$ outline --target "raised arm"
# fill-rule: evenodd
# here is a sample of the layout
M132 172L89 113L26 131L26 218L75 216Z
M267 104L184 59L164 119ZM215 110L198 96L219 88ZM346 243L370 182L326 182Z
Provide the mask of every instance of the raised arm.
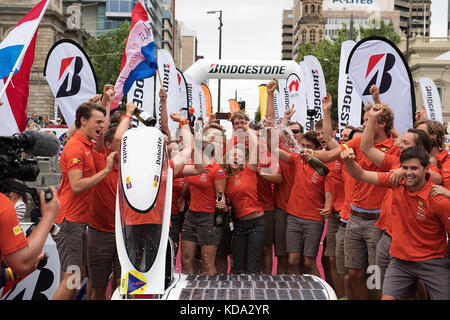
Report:
M347 171L354 179L362 181L374 185L378 185L378 172L368 171L363 169L354 161L355 155L353 149L349 148L341 152L340 156L343 159L347 169Z
M332 99L331 94L327 93L327 96L323 97L322 101L323 117L323 135L326 142L329 150L331 150L339 147L339 143L335 140L333 133L332 125L331 121L331 117Z
M273 105L274 99L274 90L275 92L277 86L277 82L275 78L274 78L266 85L267 95L267 99L266 114L266 118L271 120L275 119L274 104Z
M165 131L169 137L171 137L170 128L169 130L168 122L167 103L167 94L163 87L161 88L159 92L160 101L161 107L161 115L160 113L161 121L161 130Z
M379 168L383 162L385 158L385 153L379 150L374 147L374 143L375 127L377 122L377 118L383 113L384 109L384 105L373 105L371 109L369 110L368 115L368 120L361 139L361 143L360 148L363 153Z
M193 137L189 126L189 122L184 116L179 113L171 113L170 118L174 121L179 123L181 128L181 133L183 140L183 150L176 155L172 160L174 165L174 175L177 175L190 160L191 159L191 155L194 149Z

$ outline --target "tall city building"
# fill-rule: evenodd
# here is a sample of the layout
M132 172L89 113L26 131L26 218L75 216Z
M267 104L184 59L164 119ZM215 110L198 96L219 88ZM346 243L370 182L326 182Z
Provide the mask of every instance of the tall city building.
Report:
M323 0L308 0L298 1L298 0L294 2L294 23L295 27L294 31L293 50L293 59L297 58L298 47L305 43L310 43L315 44L324 40L325 28L326 22L322 14L323 4Z
M392 21L395 30L400 33L400 12L395 10L394 1L392 0L382 0L343 2L332 0L323 0L323 15L326 21L325 34L327 39L338 34L338 30L342 28L344 23L349 28L352 21L353 27L356 31L361 26L365 26L374 19L388 24Z
M409 30L410 34L420 34L424 36L429 36L430 34L431 11L430 10L431 0L395 0L394 9L400 13L400 28L402 33L406 34L409 21ZM433 0L438 1L440 0Z
M281 55L282 60L292 60L293 54L293 39L294 25L293 27L294 21L294 16L293 9L289 9L287 10L283 10L282 19L282 57Z
M179 69L183 72L187 70L198 58L198 41L195 32L182 28L182 41L181 60L177 66L181 68Z

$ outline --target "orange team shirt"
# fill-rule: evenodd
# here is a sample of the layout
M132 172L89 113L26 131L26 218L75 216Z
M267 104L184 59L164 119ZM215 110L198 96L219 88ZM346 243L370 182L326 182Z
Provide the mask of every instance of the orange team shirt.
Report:
M338 212L342 210L344 206L345 196L345 190L342 189L344 182L342 174L343 167L346 167L342 159L338 159L336 160L325 164L329 168L329 172L326 177L326 181L327 187L331 193L333 197L333 210Z
M356 181L356 180L351 177L348 172L344 163L344 166L342 170L342 176L344 184L344 201L342 209L339 213L341 218L342 219L347 221L349 219L350 215L350 209L351 209L350 205L352 197L354 190L354 185Z
M191 176L188 179L189 183L190 197L190 203L189 210L199 212L214 212L216 204L216 194L214 181L215 182L226 178L223 168L218 164L214 161L210 161L212 162L205 167L206 171L199 175Z
M272 183L263 178L260 174L257 174L257 181L258 197L260 201L261 206L263 207L263 211L270 211L274 209L274 201ZM258 161L258 168L261 168L263 174L272 174L281 173L281 172L278 160L272 155L268 152L260 153L260 157Z
M87 223L89 219L90 206L93 192L93 187L79 194L75 195L71 189L68 177L68 172L72 170L82 170L82 178L90 177L96 174L95 162L93 157L94 149L94 143L87 140L80 132L75 132L72 138L68 141L63 150L60 157L60 165L62 174L60 186L58 190L58 197L60 201L60 208L57 216L54 222L59 223L63 222L64 218L69 221L83 223Z
M21 249L22 249L28 245L28 240L20 227L16 212L12 203L8 197L0 192L0 259L0 261L2 256L8 255Z
M392 198L393 197L389 194L393 192L392 189L388 189L383 199L381 208L379 218L376 223L375 226L382 230L387 231L388 235L392 236L391 225L390 227L391 222ZM396 169L401 167L400 157L393 154L386 154L384 159L380 167L380 169L384 171L388 171L392 169ZM432 164L430 164L430 170L440 174L440 170Z
M226 188L226 194L228 199L230 200L235 213L235 218L239 219L254 212L259 212L263 211L263 207L261 205L258 197L257 184L257 172L251 169L247 166L237 174L227 179Z
M176 215L179 213L178 208L178 199L180 198L182 190L184 185L187 181L189 177L180 177L182 178L177 178L173 180L172 193L172 200L171 213L172 215Z
M403 181L398 187L392 186L389 181L390 173L378 173L378 181L379 185L390 188L394 191L390 194L392 207L391 216L392 241L389 253L393 256L400 259L408 261L420 261L438 258L442 258L447 256L447 252L446 229L450 230L450 199L444 196L430 196L430 190L434 184L428 174L427 177L428 180L425 186L420 190L412 193Z
M109 174L97 184L93 188L93 200L90 209L90 213L89 226L97 230L111 233L115 233L115 216L116 194L118 179L118 168L113 167L113 168ZM101 153L94 153L94 159L97 172L101 171L106 166L107 152L103 152Z
M440 169L442 178L442 186L450 190L450 153L449 155L446 149L445 149L441 151L441 152L436 158L438 162L438 168Z
M273 199L274 197L274 206L281 209L286 210L287 206L290 196L292 188L294 184L295 174L295 169L292 164L283 161L279 161L280 170L282 174L283 178L283 182L278 184L274 184ZM286 152L288 152L287 150L280 137L280 148Z
M382 200L387 189L383 187L373 185L357 180L354 184L354 191L352 195L351 204L362 209L380 209L381 207ZM366 157L360 149L361 137L359 137L349 141L343 145L340 146L341 150L346 150L345 145L353 149L356 157L355 161L365 170L370 171L375 171L380 172L381 170ZM374 147L382 151L387 154L399 155L399 150L398 146L394 146L394 140L391 135L390 137L383 141L374 145Z
M288 203L286 212L299 218L319 221L324 222L324 218L320 215L319 210L324 207L325 195L325 177L320 176L309 164L304 162L299 155L291 154L289 160L289 161L295 168L295 180Z

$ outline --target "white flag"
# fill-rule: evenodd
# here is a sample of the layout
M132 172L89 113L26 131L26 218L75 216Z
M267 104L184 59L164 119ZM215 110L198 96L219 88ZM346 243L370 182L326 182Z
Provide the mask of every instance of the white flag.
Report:
M313 111L315 116L307 115L307 119L306 126L308 130L314 130L314 123L322 118L322 98L326 96L326 87L325 80L321 65L316 57L312 56L304 56L305 68L305 83L306 87L307 97L309 112Z
M434 82L430 78L426 77L419 78L421 91L424 103L425 108L427 113L427 118L443 123L442 115L442 111L440 97L438 91Z
M158 67L160 71L161 81L165 90L167 94L167 102L166 100L167 110L168 124L171 134L175 134L175 132L178 127L178 123L171 120L169 115L172 113L180 113L176 93L178 88L177 81L177 72L176 67L170 52L164 49L160 49L158 52ZM155 103L157 124L161 127L161 105L159 95L160 88L160 84L159 80L156 82Z
M361 115L362 105L361 99L346 71L346 67L349 55L352 49L355 45L355 42L350 40L342 42L340 57L339 82L338 85L338 112L339 132L340 134L347 124L357 127L361 125Z
M402 134L412 127L415 111L415 99L414 86L409 68L400 51L390 40L381 37L376 36L366 38L357 43L350 54L347 65L346 70L361 98L364 104L371 104L373 101L369 90L371 86L375 84L380 90L380 98L381 102L386 104L394 111L394 123L397 130Z

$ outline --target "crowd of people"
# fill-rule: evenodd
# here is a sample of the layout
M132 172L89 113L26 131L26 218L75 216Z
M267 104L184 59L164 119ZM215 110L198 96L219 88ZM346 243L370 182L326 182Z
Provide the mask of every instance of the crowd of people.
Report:
M450 270L448 255L448 235L450 228L450 156L444 148L445 128L443 124L426 118L423 112L418 112L414 126L402 135L394 127L394 116L391 108L380 101L378 87L370 88L374 104L365 106L362 127L345 127L337 140L337 125L331 118L332 98L329 94L322 99L323 118L315 123L315 131L305 132L302 124L290 121L296 110L286 110L282 119L275 121L273 97L277 84L274 79L267 84L268 102L266 116L260 124L254 124L242 110L231 114L232 133L228 139L214 113L206 123L193 124L179 113L167 114L167 94L163 89L159 92L161 103L161 128L174 174L170 234L180 259L182 274L260 273L271 274L274 267L278 274L313 274L319 276L318 257L322 234L326 234L320 261L326 279L340 299L450 299ZM105 85L103 95L98 95L77 108L75 124L68 131L68 139L60 158L62 178L58 193L60 205L55 221L60 227L60 232L55 236L62 272L61 282L52 299L73 299L77 289L72 280L75 271L81 278L88 276L88 299L106 299L106 288L111 281L113 291L120 284L120 270L115 239L115 208L119 166L118 157L122 135L132 127L132 118L136 105L127 102L126 110L117 112L110 118L110 107L114 94L113 86ZM324 176L312 165L312 159L321 161L328 167L328 174ZM215 210L223 211L226 223L218 226L215 222ZM180 124L176 133L169 130L168 117Z

